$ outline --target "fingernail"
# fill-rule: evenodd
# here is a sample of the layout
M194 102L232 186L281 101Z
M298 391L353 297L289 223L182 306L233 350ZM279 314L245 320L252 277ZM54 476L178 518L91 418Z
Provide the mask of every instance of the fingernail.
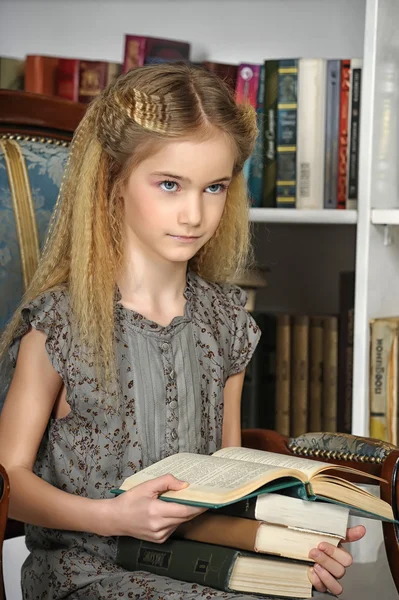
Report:
M325 550L326 552L327 547L325 543L322 543L318 546L319 550L320 550L324 552Z
M323 568L321 565L317 564L316 564L314 568L318 571L320 572L324 569Z
M312 558L316 559L321 557L321 553L316 549L312 549L314 550L311 550L310 555Z

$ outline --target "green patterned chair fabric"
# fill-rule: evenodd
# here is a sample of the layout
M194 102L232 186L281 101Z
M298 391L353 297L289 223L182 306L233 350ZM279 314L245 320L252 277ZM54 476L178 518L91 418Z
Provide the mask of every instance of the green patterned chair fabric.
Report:
M397 450L396 446L379 440L340 433L317 432L315 433L308 433L295 438L291 438L288 443L288 447L294 454L309 457L318 457L322 459L353 460L361 462L379 463L383 462L392 451Z

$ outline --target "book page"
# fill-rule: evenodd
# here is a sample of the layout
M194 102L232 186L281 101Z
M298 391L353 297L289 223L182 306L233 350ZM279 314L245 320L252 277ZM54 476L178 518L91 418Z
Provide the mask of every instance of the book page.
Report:
M231 447L227 448L223 448L212 455L216 457L226 458L253 463L261 463L265 465L272 465L281 468L296 469L307 475L309 479L316 473L322 469L333 468L335 466L318 461L288 455L284 455L266 451L237 447Z
M286 475L278 467L258 462L247 463L242 460L234 460L213 456L185 453L178 453L160 461L127 478L122 484L121 489L126 490L154 478L170 473L177 478L195 486L222 489L238 489L250 482L264 475L268 482ZM293 472L286 474L290 476L296 476Z

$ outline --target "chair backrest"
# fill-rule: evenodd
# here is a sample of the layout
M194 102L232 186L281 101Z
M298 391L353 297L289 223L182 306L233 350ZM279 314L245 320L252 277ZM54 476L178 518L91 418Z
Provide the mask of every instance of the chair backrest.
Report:
M0 333L18 305L35 271L50 219L57 197L69 151L68 147L74 131L84 114L87 106L60 99L16 91L0 90ZM0 409L5 399L0 397Z

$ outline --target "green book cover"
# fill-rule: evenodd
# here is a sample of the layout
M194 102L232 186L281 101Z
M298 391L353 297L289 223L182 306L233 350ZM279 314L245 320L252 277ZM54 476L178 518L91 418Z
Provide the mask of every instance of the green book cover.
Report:
M116 561L118 565L129 571L143 570L155 574L190 583L194 583L229 592L241 591L230 587L231 576L237 559L241 557L249 557L256 561L260 561L266 564L283 562L294 565L296 569L307 569L309 565L305 562L282 559L278 557L261 555L232 548L199 542L170 538L162 544L148 542L129 537L118 537ZM269 577L265 576L263 580L257 581L259 588L259 594L270 594L280 587L283 594L285 587L285 579L276 577L274 581L269 581ZM277 597L268 595L269 600ZM301 597L311 597L306 594ZM290 600L299 600L294 597Z

